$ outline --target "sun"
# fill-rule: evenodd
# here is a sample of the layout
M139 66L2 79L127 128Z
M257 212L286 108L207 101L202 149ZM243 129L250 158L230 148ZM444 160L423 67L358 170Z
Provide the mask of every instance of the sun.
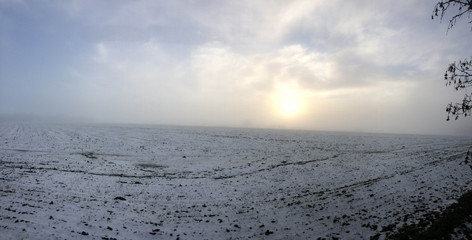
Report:
M303 100L303 92L299 89L292 86L281 85L277 87L272 96L273 98L273 102L276 112L280 115L286 117L291 118L295 117L299 115L303 112L304 101Z
M281 113L282 113L287 116L291 116L296 115L299 109L299 105L300 105L296 99L292 97L285 97L281 99L280 98L279 106Z

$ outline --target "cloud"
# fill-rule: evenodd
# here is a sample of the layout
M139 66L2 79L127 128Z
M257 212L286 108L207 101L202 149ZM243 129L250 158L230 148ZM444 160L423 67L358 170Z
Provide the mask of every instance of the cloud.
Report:
M445 35L438 23L430 20L431 3L414 1L313 1L309 0L261 2L257 1L149 1L119 1L113 4L86 0L80 1L37 3L25 3L9 13L2 12L2 34L0 38L0 47L18 62L27 62L31 59L44 59L41 66L50 81L36 80L42 92L33 94L32 98L39 96L68 96L69 111L78 115L88 115L102 121L241 126L250 122L254 126L269 127L282 126L317 129L372 129L379 131L400 120L405 112L414 115L417 108L428 109L421 119L426 120L428 115L440 115L429 108L427 100L412 103L412 99L431 99L442 93L442 70L448 62L468 56L468 38L455 31ZM9 23L18 22L33 14L38 21L25 21L35 25L29 27L43 34L37 46L22 46L21 39L38 39L34 36L7 30L17 28ZM303 106L304 112L295 118L284 117L277 108L294 102ZM8 75L34 84L27 74L8 68ZM32 55L18 57L15 53L25 47L30 47ZM10 80L6 85L9 89L24 88ZM455 94L447 92L435 105ZM61 94L51 93L55 86L61 86ZM57 106L64 112L67 106ZM349 123L344 115L352 116ZM393 130L401 131L399 126Z
M88 103L79 108L91 110L91 115L106 117L105 120L109 121L115 118L136 121L143 119L150 121L177 122L181 119L192 119L199 124L217 124L240 125L248 120L257 126L276 126L278 121L273 117L277 117L274 95L284 89L282 93L299 94L308 113L312 104L320 101L340 104L347 99L377 99L387 97L391 99L402 99L402 92L412 84L400 83L381 84L388 80L387 76L375 83L353 79L361 76L356 64L348 71L336 61L336 55L314 52L300 45L290 45L267 53L242 54L235 51L229 46L216 42L209 43L198 47L190 54L188 59L171 60L170 54L156 41L150 40L142 43L116 42L101 42L96 44L95 52L91 57L92 66L88 65L82 72L82 103ZM389 90L394 86L397 91ZM91 69L95 71L85 73Z

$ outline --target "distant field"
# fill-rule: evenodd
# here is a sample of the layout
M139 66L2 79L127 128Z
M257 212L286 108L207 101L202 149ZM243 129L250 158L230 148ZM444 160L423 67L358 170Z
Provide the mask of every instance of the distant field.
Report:
M383 238L404 225L416 222L428 214L443 210L464 193L472 189L470 168L461 165L465 152L472 143L470 138L458 137L314 132L250 129L149 126L88 125L65 125L0 123L0 239L246 239L250 238L291 239L336 239L368 239L373 236Z

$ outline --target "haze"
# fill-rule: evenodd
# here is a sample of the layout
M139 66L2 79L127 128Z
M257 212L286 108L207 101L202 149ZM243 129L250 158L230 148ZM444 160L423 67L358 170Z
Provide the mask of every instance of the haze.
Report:
M20 1L0 0L0 116L27 115L87 122L191 125L401 133L440 134L472 134L471 117L446 123L446 104L463 99L463 94L445 86L443 76L448 63L472 56L470 25L460 23L447 33L447 23L430 19L435 1L171 1Z

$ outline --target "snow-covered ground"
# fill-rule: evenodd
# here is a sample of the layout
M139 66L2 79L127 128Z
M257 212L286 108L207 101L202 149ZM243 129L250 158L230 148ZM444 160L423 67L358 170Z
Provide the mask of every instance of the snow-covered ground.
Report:
M372 236L384 238L386 234L433 211L439 211L449 205L464 192L472 189L470 168L460 165L464 158L464 153L472 143L472 138L435 136L392 135L241 129L152 126L22 124L0 122L0 239L234 239L315 239L319 238L368 239Z

